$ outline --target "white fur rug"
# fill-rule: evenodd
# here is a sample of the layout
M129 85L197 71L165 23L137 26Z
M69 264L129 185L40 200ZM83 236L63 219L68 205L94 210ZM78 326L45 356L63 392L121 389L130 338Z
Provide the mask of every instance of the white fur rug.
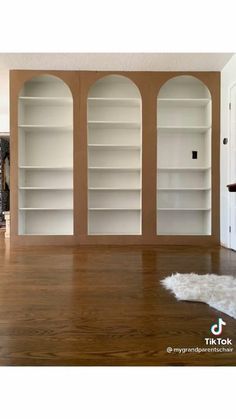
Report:
M184 274L177 273L168 277L161 281L165 288L173 292L178 300L182 300L203 302L220 311L236 319L236 278L229 276L220 276L213 274L199 275L194 273Z

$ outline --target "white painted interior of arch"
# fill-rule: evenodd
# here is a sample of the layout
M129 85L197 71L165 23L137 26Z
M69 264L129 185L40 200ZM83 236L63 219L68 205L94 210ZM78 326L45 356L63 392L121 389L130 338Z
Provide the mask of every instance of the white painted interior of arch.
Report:
M19 154L18 158L19 174L19 188L18 193L19 205L18 222L20 235L73 235L73 99L69 88L60 78L44 75L30 80L25 83L18 98L18 118Z

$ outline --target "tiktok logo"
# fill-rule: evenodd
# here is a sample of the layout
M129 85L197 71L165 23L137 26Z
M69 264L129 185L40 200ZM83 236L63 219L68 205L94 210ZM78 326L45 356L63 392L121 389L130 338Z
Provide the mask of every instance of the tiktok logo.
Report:
M219 336L222 332L223 326L227 325L226 324L226 322L224 322L222 318L219 318L218 321L218 323L212 325L210 331L211 329L211 333L217 336Z

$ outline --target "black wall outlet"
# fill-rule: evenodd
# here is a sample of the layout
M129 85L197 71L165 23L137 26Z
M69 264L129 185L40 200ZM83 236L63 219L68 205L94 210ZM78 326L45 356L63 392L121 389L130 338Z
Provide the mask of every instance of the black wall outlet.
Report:
M197 159L198 157L198 152L196 151L192 151L192 159Z

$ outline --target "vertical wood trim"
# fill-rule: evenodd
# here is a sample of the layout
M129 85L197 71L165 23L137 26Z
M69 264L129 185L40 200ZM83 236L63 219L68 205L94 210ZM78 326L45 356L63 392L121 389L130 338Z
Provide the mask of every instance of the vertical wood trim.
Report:
M79 219L79 235L87 235L88 215L88 167L87 160L88 156L87 149L87 97L88 91L87 87L86 80L83 76L83 73L80 73L79 81L80 83L80 94L79 109L77 117L78 119L79 134L78 137L78 150L79 148L77 163L79 172L78 185L79 194L78 199L78 211L77 216Z
M10 238L16 236L18 233L18 88L17 73L13 71L10 71L10 162L11 160L10 169L10 183L11 181L10 190L10 212L11 216L10 219Z
M78 117L80 105L79 101L80 95L80 91L79 74L75 73L73 84L73 116L74 120L73 127L73 195L74 211L73 215L74 223L74 234L77 238L80 233L80 217L78 217L80 210L80 183L79 183L81 175L79 169L80 167L78 163L80 151L79 136L80 138L79 119Z
M156 177L157 157L157 143L156 139L157 135L156 123L156 100L155 89L144 86L142 93L142 235L146 240L150 240L156 233L156 183L157 175Z

